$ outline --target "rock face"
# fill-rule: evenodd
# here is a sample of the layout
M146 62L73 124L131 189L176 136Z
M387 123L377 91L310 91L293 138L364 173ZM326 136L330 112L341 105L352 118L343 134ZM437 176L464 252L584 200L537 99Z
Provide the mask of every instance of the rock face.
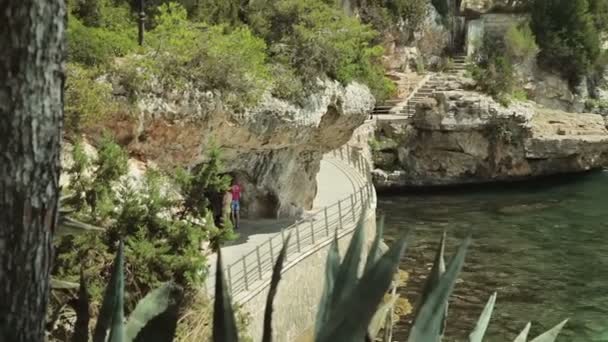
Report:
M433 186L515 180L554 174L577 172L608 166L608 131L603 117L595 114L577 114L539 108L531 103L517 103L504 107L485 96L469 91L447 91L418 106L416 113L409 122L378 122L374 158L377 169L373 172L376 185L379 189L408 186Z
M225 108L215 95L192 89L181 92L160 91L153 93L141 94L138 99L139 116L103 123L103 127L109 128L129 150L132 154L142 160L155 162L161 169L170 170L176 166L192 166L205 161L207 153L212 145L221 148L225 169L237 178L244 188L242 208L245 217L273 217L298 215L303 209L309 209L316 193L316 177L323 154L347 142L356 128L363 123L374 105L374 99L367 87L355 83L345 87L336 82L325 81L320 83L319 91L305 99L300 107L265 94L255 108L237 112ZM89 132L92 136L98 132Z

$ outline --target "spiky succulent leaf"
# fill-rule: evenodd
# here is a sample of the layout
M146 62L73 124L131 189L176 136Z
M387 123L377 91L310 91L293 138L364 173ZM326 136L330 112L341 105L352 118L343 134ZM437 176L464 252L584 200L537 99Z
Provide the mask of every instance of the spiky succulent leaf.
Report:
M214 304L214 311L212 339L215 342L238 342L238 334L233 307L232 308L231 298L225 283L224 274L222 266L221 249L218 249L217 256L215 293Z
M514 341L515 342L527 342L528 335L531 327L531 322L527 323L525 327L521 332L516 338Z
M115 287L115 295L114 304L112 310L112 318L109 335L110 334L108 342L121 342L125 341L124 328L124 254L124 248L122 240L119 244L119 248L117 256L117 260L114 271L117 274L115 283L108 285Z
M278 284L281 279L281 273L283 266L284 261L286 256L287 248L291 235L289 235L286 240L282 247L276 262L273 268L273 270L269 292L267 298L266 306L264 316L264 324L262 342L272 342L272 322L273 302L278 288Z
M150 292L141 300L137 304L134 310L129 317L125 329L127 341L134 341L141 329L145 327L153 318L161 314L167 310L173 301L173 295L175 288L175 284L169 282L164 284Z
M385 217L382 215L378 224L375 238L371 246L368 254L364 271L367 272L375 263L381 255L380 246L383 237Z
M315 327L315 336L317 336L321 327L327 322L330 312L332 291L333 291L335 282L340 266L340 258L338 246L337 236L334 236L334 239L329 249L326 264L324 288L316 318Z
M98 317L93 337L93 342L106 342L106 337L113 323L115 312L120 304L119 308L122 312L122 298L118 298L123 295L123 288L120 284L124 284L123 271L123 243L120 242L113 266L110 279L105 291L104 296Z
M90 303L90 297L86 283L83 270L81 268L80 273L80 282L78 296L74 302L73 307L76 314L76 321L74 325L74 332L72 336L72 342L89 342Z
M466 251L470 243L470 238L467 238L460 246L457 253L451 261L442 277L437 285L424 302L415 320L408 339L409 342L437 342L441 340L442 328L445 315L445 310L447 303L465 259Z
M106 231L102 228L98 227L88 224L81 222L66 216L61 216L60 213L58 224L58 230L57 228L56 236L74 235L81 234L88 232L101 232Z
M564 326L568 321L568 319L566 319L555 326L549 330L530 341L531 342L554 342L557 338Z
M496 300L497 294L495 291L489 299L480 316L474 329L469 336L469 342L482 342L489 323L492 315Z
M361 219L358 223L350 242L343 261L340 266L334 285L331 298L331 304L333 308L345 297L349 295L353 290L357 283L359 267L361 260L362 250L363 246L364 232L363 220Z
M445 253L446 233L444 230L437 250L432 268L423 288L421 297L416 307L415 313L413 317L418 317L419 314L422 307L432 292L438 285L440 280L446 269L445 262ZM447 317L448 305L446 302L444 312L444 316L441 324L440 335L442 335L445 330Z
M323 326L319 327L319 332L315 339L316 342L350 341L360 341L365 338L371 319L390 284L398 267L401 256L405 248L406 243L405 238L402 238L389 249L368 272L364 273L362 277L352 292L341 300L332 310L328 319Z
M56 290L66 290L77 289L81 286L77 283L51 278L50 281L50 285L51 289Z
M368 332L370 340L374 341L377 335L383 326L385 322L388 315L392 314L392 310L390 310L394 307L396 300L400 297L397 295L391 297L391 299L387 302L383 302L377 310L373 316L368 329Z

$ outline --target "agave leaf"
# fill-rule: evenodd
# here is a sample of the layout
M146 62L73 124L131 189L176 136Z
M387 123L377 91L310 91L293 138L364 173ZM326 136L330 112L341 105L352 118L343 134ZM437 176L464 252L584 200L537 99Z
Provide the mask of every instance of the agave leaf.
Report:
M90 310L90 296L87 288L83 270L81 268L80 273L80 282L78 295L77 299L72 303L76 314L76 321L74 327L74 331L71 342L89 342L89 332L88 328L90 319L89 308Z
M568 319L566 319L555 326L549 330L530 341L531 342L554 342L557 338L559 334L564 326L568 321Z
M525 327L522 331L516 338L514 341L515 342L527 342L528 335L531 327L531 322L527 323Z
M386 217L382 216L378 224L377 228L376 235L372 244L369 252L367 258L365 267L364 272L366 272L373 266L380 256L380 244L382 240L383 236L384 228L385 218Z
M459 273L463 264L467 249L470 243L470 238L467 238L461 245L453 259L451 261L439 282L423 304L415 320L408 339L409 342L437 342L441 340L442 325L445 318L445 310L448 299L453 289Z
M57 234L55 235L61 236L73 234L72 235L80 234L88 232L101 232L106 231L102 228L98 227L78 221L67 216L63 216L60 214L58 225Z
M416 307L415 313L413 317L418 317L423 306L432 292L438 285L442 275L446 272L445 259L445 252L446 234L444 230L442 235L432 268L423 288L421 297ZM440 334L441 336L445 330L447 317L448 305L446 302L444 313L441 325Z
M396 301L399 297L399 295L391 296L391 299L387 302L382 303L372 318L368 330L369 340L374 341L386 320L387 315L391 314L391 310L394 306Z
M314 341L318 342L349 341L359 341L363 340L367 333L367 329L370 323L371 319L390 284L398 267L401 256L405 249L406 239L402 238L391 247L388 252L384 254L368 272L364 274L352 292L341 300L331 313L329 318L323 326L319 328L319 333Z
M327 321L330 314L331 302L330 302L336 279L340 266L340 258L338 246L337 236L334 236L334 239L329 249L326 264L326 271L324 289L317 314L315 326L315 336L318 336L319 330Z
M491 318L496 301L497 293L495 292L491 296L483 310L479 319L477 322L476 326L469 336L469 342L482 342L484 336Z
M78 289L81 285L82 287L82 282L80 285L77 283L61 280L56 279L51 277L50 281L50 285L51 289L56 290L65 290Z
M119 249L117 258L118 260L115 271L117 274L117 280L114 285L116 289L116 296L113 309L111 329L110 330L109 342L121 342L125 341L124 322L124 250L123 242L119 242Z
M150 292L141 300L137 304L134 310L129 317L125 329L125 334L128 341L134 341L141 329L148 324L150 320L166 311L172 303L175 286L173 283L169 282L164 284Z
M236 325L234 311L231 302L231 298L226 285L225 284L224 274L222 266L221 249L218 248L217 256L215 293L214 306L213 328L212 339L215 342L238 342L238 331Z
M341 264L334 284L334 288L332 292L331 301L332 307L335 307L341 300L352 292L357 283L359 267L361 259L364 235L364 229L363 220L361 219L358 223L347 250L344 259Z
M272 324L273 302L277 292L278 284L281 279L281 273L283 266L284 261L286 256L287 248L291 235L289 235L285 241L274 266L271 281L269 292L267 298L266 306L264 316L264 324L262 342L272 342Z
M115 259L110 279L105 291L93 337L93 342L106 342L106 337L111 326L114 326L115 319L122 315L124 289L123 266L123 244L121 240ZM119 331L115 331L116 338L118 338ZM122 324L122 319L119 323Z

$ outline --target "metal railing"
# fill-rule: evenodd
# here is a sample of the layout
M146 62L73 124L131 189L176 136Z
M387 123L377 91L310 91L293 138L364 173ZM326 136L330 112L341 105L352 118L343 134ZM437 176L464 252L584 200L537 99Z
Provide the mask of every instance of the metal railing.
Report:
M252 251L225 267L225 273L226 281L233 298L237 298L241 294L258 287L265 281L269 281L273 266L287 238L291 233L286 255L286 265L304 252L313 249L316 245L327 241L342 230L354 228L366 208L370 208L375 199L375 191L371 182L370 166L356 149L348 146L330 152L333 158L345 162L362 176L361 185L350 195L283 229L263 243L257 245ZM209 279L207 284L214 284L215 282ZM215 274L208 277L215 278ZM209 294L213 296L213 290Z

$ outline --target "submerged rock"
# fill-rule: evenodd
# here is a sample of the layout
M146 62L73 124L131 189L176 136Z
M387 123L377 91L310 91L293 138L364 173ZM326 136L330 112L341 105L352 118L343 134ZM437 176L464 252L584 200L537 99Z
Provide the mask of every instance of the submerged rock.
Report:
M376 135L377 145L385 147L376 149L375 161L397 161L398 167L387 170L378 169L374 171L374 180L378 188L410 186L435 186L517 180L555 174L579 172L603 167L608 164L608 131L603 117L599 115L570 113L538 107L530 102L519 102L503 107L488 97L475 92L459 90L439 93L424 103L418 105L415 115L407 122L387 122L379 121Z

